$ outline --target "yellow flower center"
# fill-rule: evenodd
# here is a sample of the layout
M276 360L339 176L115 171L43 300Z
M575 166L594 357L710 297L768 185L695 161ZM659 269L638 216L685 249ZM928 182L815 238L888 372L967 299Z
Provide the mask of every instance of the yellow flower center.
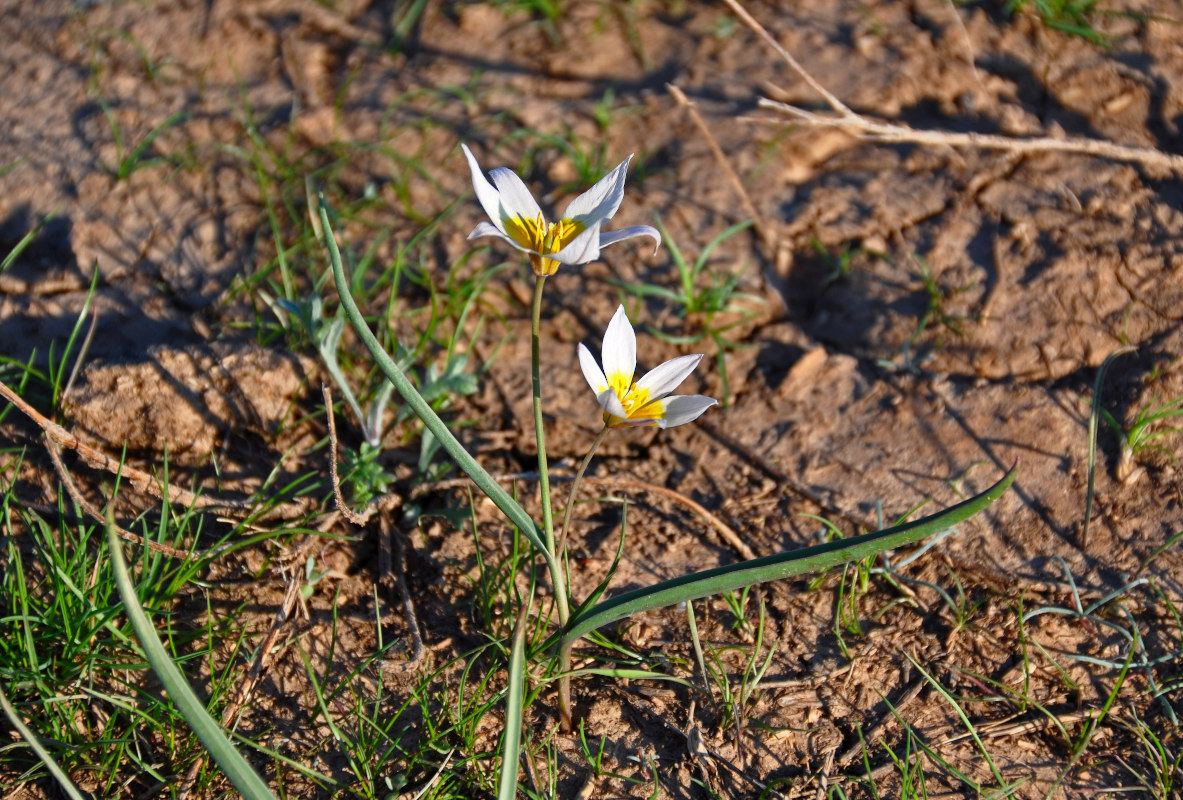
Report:
M554 223L548 223L540 212L535 219L531 219L521 216L504 220L506 233L521 246L533 251L530 255L532 266L537 275L552 275L558 270L559 262L544 256L559 251L568 244L586 228L583 224L571 219L562 219Z
M661 404L656 403L646 409L650 399L650 391L644 388L640 388L626 376L622 373L617 373L607 377L610 386L620 401L626 413L626 417L622 419L605 412L604 416L606 424L613 425L627 421L632 422L640 422L659 419L661 415Z

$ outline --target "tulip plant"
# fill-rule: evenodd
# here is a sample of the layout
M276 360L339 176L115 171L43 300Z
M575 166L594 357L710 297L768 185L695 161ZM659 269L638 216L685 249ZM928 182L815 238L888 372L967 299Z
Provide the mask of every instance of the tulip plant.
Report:
M564 731L571 731L570 679L577 674L568 669L573 645L590 632L632 615L860 559L946 531L987 507L1008 488L1018 474L1016 466L986 491L930 517L861 535L691 574L603 599L609 581L605 580L589 597L573 603L566 580L566 534L579 484L599 445L614 427L650 425L663 429L692 422L718 403L713 397L672 394L699 364L702 355L684 355L665 362L635 381L637 338L622 306L615 312L604 335L600 363L582 343L577 348L579 364L599 406L603 426L576 472L557 541L554 532L543 423L539 360L540 309L545 280L563 265L576 266L597 259L601 248L633 237L648 237L660 246L661 234L649 225L602 231L621 204L629 158L571 203L557 222L549 223L521 179L508 169L493 169L489 183L468 147L462 145L478 200L491 221L479 223L468 238L494 236L527 255L536 278L532 310L532 386L541 504L540 524L468 453L372 333L353 298L323 196L318 197L317 214L344 313L379 368L453 460L528 540L550 575L557 626L540 646L531 648L527 640L533 606L531 591L520 605L510 647L507 707L498 798L508 800L516 795L523 715L529 680L558 680L559 720ZM108 518L107 536L118 590L149 663L211 756L247 800L272 800L270 789L210 715L161 644L152 623L144 613L120 551L114 520ZM0 709L29 742L72 798L81 795L0 693ZM529 670L530 659L552 660L559 670Z
M604 599L606 584L582 601L571 597L566 578L566 535L579 482L599 445L613 427L649 425L664 429L694 421L718 402L710 396L672 394L698 365L702 355L683 355L661 364L635 381L638 342L622 306L607 325L599 364L585 345L577 346L579 363L602 415L603 426L579 467L565 508L560 536L555 535L542 408L539 337L542 299L546 279L562 266L576 266L596 260L602 247L636 237L650 237L657 248L662 240L656 228L645 225L605 231L601 228L620 208L630 157L570 204L557 222L549 222L521 178L507 168L493 169L487 179L469 148L462 145L477 199L490 220L477 224L468 238L495 237L526 256L536 277L531 320L531 366L534 421L541 500L541 520L535 521L463 447L373 335L353 299L323 197L319 204L319 217L343 310L380 369L453 459L529 541L550 575L556 627L543 645L528 653L532 658L558 659L559 715L563 730L571 730L570 657L574 643L590 632L631 615L798 574L818 571L916 541L949 528L979 512L1000 496L1016 478L1015 468L983 493L932 516L898 526L692 574ZM516 790L523 699L527 691L527 665L526 619L533 611L525 601L511 644L505 739L499 796L509 798Z

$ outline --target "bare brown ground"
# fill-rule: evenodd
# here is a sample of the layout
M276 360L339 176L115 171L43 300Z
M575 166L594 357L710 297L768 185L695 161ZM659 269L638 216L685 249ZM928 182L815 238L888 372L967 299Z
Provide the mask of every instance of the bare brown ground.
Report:
M1126 482L1116 480L1117 439L1102 430L1090 542L1082 549L1088 414L1096 368L1124 343L1139 349L1113 363L1101 400L1119 419L1183 391L1183 177L1079 154L986 152L860 142L844 132L796 126L755 106L761 95L819 109L819 98L722 7L706 3L569 3L555 28L488 4L433 3L398 48L390 24L403 2L314 2L6 3L0 14L4 86L0 99L0 252L53 210L57 214L0 284L0 354L22 361L67 337L97 271L97 327L86 371L61 420L86 440L117 455L126 442L141 467L169 460L188 483L244 497L276 469L289 477L326 467L314 364L255 341L249 324L270 313L249 277L275 252L254 172L235 152L251 148L244 121L302 172L333 161L335 142L359 143L334 179L345 195L376 194L368 215L393 229L379 262L469 187L457 142L467 141L491 168L541 146L531 183L551 191L576 178L571 158L522 132L535 131L605 148L607 162L638 152L619 225L661 220L688 254L743 216L740 199L666 82L682 88L739 174L770 238L747 231L719 248L713 268L744 270L743 288L765 301L726 357L732 406L677 431L632 430L610 438L592 470L671 488L706 505L761 555L816 542L819 513L852 532L931 500L929 511L985 487L1018 459L1023 471L1013 491L904 572L965 596L973 614L962 624L932 589L916 588L909 606L882 580L859 602L864 635L846 635L847 657L833 631L839 575L763 588L774 661L741 741L710 708L691 712L686 694L589 681L580 695L590 734L607 736L614 771L640 774L630 755L655 753L668 797L705 797L694 777L726 796L756 796L752 786L686 753L685 731L697 725L709 749L785 793L811 798L838 775L864 773L857 731L899 743L888 701L947 759L980 781L990 776L959 721L912 660L962 699L1004 775L1029 778L1018 795L1042 798L1068 760L1065 742L998 699L992 680L1016 689L1024 682L1018 609L1071 603L1061 559L1088 601L1144 576L1178 607L1183 598L1179 544L1143 564L1183 523L1183 502L1173 458L1152 453ZM1183 148L1183 36L1170 0L1121 4L1136 15L1099 18L1115 45L1107 50L986 2L808 2L747 6L823 85L860 113L925 129L1094 138L1177 153ZM357 536L309 543L296 553L261 548L212 567L214 609L247 604L251 628L265 633L286 586L265 558L300 566L310 553L327 572L300 623L305 649L322 659L333 602L341 614L341 675L373 650L378 525ZM622 244L585 269L561 271L548 286L542 365L552 466L571 471L596 433L590 398L575 368L575 342L595 343L618 300L612 279L672 284L670 260ZM527 284L511 269L495 279L493 305L506 319L473 344L479 359L498 354L459 416L479 422L464 434L495 471L530 471ZM472 535L435 520L399 528L430 658L438 664L481 641L471 614ZM618 590L737 560L738 554L702 519L675 502L603 484L635 499ZM1091 626L1044 615L1022 631L1066 666L1077 693L1047 659L1033 654L1028 694L1079 732L1082 715L1103 703L1117 672L1068 657L1120 658L1123 641ZM290 737L294 753L325 732L303 731L314 705L301 661L290 651L271 668L241 726ZM1127 731L1110 725L1055 795L1073 797L1134 785L1114 756L1137 757ZM601 579L614 554L618 506L601 505L574 528L577 596ZM684 614L671 610L621 626L628 645L692 660ZM188 115L160 134L149 152L164 159L119 181L107 169L121 158L101 101L133 144L178 110ZM1179 634L1150 592L1132 591L1126 604L1143 625L1151 658L1180 650ZM681 351L643 332L692 333L695 324L652 302L636 310L648 366ZM434 256L439 273L470 249L464 238L480 211L469 201L443 219ZM1151 702L1144 671L1122 688L1122 703L1164 726L1163 702L1182 712L1177 691ZM21 477L28 503L57 493L48 458L28 459ZM564 796L573 796L587 776L573 741L559 737ZM707 641L736 641L724 603L708 602L700 626ZM493 511L478 504L489 558L508 548ZM0 436L39 449L30 426L9 415ZM417 454L392 445L389 467L405 480ZM603 131L592 113L609 90L619 110ZM690 390L721 395L720 374L711 366ZM385 609L386 636L408 636L396 609ZM594 796L629 796L639 789L605 780ZM538 733L555 724L546 701L531 721ZM460 494L435 493L430 506L467 502ZM317 520L335 532L357 534L332 515ZM1170 662L1155 673L1160 685L1179 673ZM934 778L933 796L960 790ZM345 764L319 764L341 778Z

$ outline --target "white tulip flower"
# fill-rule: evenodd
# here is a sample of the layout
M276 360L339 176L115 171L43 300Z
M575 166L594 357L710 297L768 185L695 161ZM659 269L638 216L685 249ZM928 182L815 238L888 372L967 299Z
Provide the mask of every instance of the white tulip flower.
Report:
M602 370L586 346L578 345L579 360L585 378L594 392L603 411L605 424L611 426L626 425L630 426L655 425L663 429L688 423L698 418L709 408L718 404L716 399L701 395L675 396L670 395L696 367L702 358L702 354L681 356L661 364L634 383L633 377L636 366L636 338L623 306L619 306L607 328L603 339Z
M507 167L491 170L492 185L485 177L469 148L462 143L462 149L470 167L475 194L491 222L480 222L469 235L469 239L493 236L528 254L535 274L541 276L553 275L561 264L576 266L597 260L602 247L634 237L647 236L653 239L656 252L661 241L659 232L653 226L643 225L602 232L600 227L615 214L622 202L625 178L631 155L588 190L574 199L557 222L548 222L522 179Z

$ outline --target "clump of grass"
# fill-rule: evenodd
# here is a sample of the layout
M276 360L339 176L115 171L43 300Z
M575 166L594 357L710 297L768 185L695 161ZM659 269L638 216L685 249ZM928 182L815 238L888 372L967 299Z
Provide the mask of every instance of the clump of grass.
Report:
M1174 453L1159 442L1163 439L1183 433L1183 428L1164 425L1167 421L1183 415L1183 394L1159 403L1156 398L1137 410L1133 420L1127 424L1120 423L1108 410L1102 408L1101 413L1106 423L1118 437L1120 446L1118 463L1114 473L1120 482L1127 483L1135 473L1135 460L1145 451L1158 452L1174 463L1176 459Z
M195 747L185 722L171 705L136 679L147 667L124 617L101 525L76 522L82 511L62 502L52 515L39 514L18 501L10 484L0 506L7 535L0 546L0 676L17 710L26 717L69 776L106 796L129 779L144 788L167 781L168 773L180 770ZM191 586L206 564L199 560L178 562L148 549L142 556L134 589L140 603L151 608L167 609L183 587ZM207 617L203 625L194 627L175 614L161 613L158 618L167 625L170 657L178 663L200 663L235 629L235 616ZM154 529L145 519L141 529L145 538L178 546L196 536L199 519L191 515L166 513ZM38 774L21 747L0 756L7 774ZM223 676L215 674L208 690L212 702L219 703L231 686Z

